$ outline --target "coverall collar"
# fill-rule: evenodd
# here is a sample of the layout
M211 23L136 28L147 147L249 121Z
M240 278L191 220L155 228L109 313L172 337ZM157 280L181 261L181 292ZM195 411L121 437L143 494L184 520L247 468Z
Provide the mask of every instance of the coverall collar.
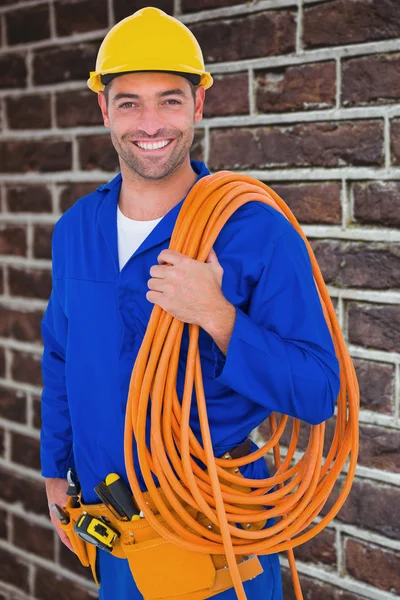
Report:
M121 172L116 177L106 184L97 188L97 191L102 192L105 196L102 205L100 206L98 216L100 228L112 257L117 277L120 273L118 253L117 207L122 181ZM126 264L130 262L132 258L159 244L167 239L171 237L174 226L181 207L187 195L167 213L162 218L130 258ZM203 162L191 160L191 166L198 175L195 183L201 178L211 173Z

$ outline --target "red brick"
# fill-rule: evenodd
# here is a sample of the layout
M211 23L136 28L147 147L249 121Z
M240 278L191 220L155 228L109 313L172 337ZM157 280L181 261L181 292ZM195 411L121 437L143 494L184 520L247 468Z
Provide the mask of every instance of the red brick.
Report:
M307 542L296 548L295 551L296 558L302 561L315 564L322 564L335 569L337 560L336 554L335 535L335 531L328 529L324 529L324 530Z
M257 85L256 92L256 106L258 112L288 112L298 110L311 110L329 108L335 106L336 82L336 66L334 61L292 66L281 68L256 71L255 76Z
M25 551L32 553L42 558L53 559L54 555L54 536L53 529L43 527L39 525L30 522L26 519L13 515L13 543Z
M294 11L266 11L237 18L203 22L190 25L190 28L199 42L205 61L209 63L240 60L249 58L262 57L273 55L286 54L295 51L296 27Z
M201 11L209 9L225 7L231 7L238 4L242 4L244 0L201 0L201 3L197 0L181 0L181 7L182 13L186 13L195 12Z
M72 45L58 46L37 50L34 54L33 66L34 70L34 81L36 85L48 84L66 81L86 81L90 71L94 70L98 50L102 40L94 42L80 43Z
M386 414L391 414L393 409L392 404L394 389L394 373L395 375L394 365L363 360L353 359L360 390L360 403L362 408Z
M359 223L383 225L391 227L400 227L400 206L398 200L400 196L400 181L368 181L354 183L353 187L354 205L354 220Z
M25 511L40 515L49 516L49 512L45 490L44 480L37 481L36 479L30 479L25 475L19 475L11 470L7 470L2 467L0 469L0 497L4 502L11 503L18 503Z
M97 187L104 184L106 182L89 182L87 183L71 183L62 186L62 190L60 198L60 209L63 213L70 208L76 201L82 197L87 195L95 191Z
M34 342L41 340L40 323L43 315L41 311L31 312L23 312L16 310L8 309L3 306L0 306L0 335L3 337L10 337L17 340Z
M97 95L90 91L76 91L70 92L66 91L56 95L56 103L57 125L60 127L71 127L97 125L103 124L103 121L100 108L97 102Z
M400 119L394 119L391 123L391 149L392 159L393 165L400 165Z
M389 538L398 539L400 534L400 489L397 487L374 483L356 479L353 483L350 493L343 506L336 517L339 521L353 525L368 531L373 531ZM336 499L338 492L343 484L342 479L335 487L325 506L321 512L326 514Z
M5 376L5 352L4 348L0 348L0 376L4 378Z
M14 585L20 590L27 592L29 591L29 572L28 565L25 560L22 559L17 556L13 555L12 551L5 550L4 548L0 548L0 581L5 581L10 585Z
M13 54L10 53L0 56L0 89L5 88L13 88L26 87L27 67L26 69L25 55L21 54Z
M247 73L236 73L227 75L213 76L214 82L212 87L207 90L204 108L204 117L225 116L231 115L248 114L249 110L249 85Z
M25 268L18 268L9 266L9 282L11 295L24 297L48 299L50 295L52 286L52 278L50 270L33 269Z
M52 237L54 226L52 225L34 225L34 231L33 250L35 258L52 258Z
M35 574L35 597L41 600L54 600L54 598L58 598L60 594L60 590L63 590L63 600L88 600L92 598L98 598L98 594L96 592L87 590L80 585L69 578L65 578L60 575L56 574L52 571L48 571L41 567L36 567Z
M6 187L6 204L8 212L51 212L52 210L51 194L49 188L43 185L10 185Z
M362 600L361 596L352 594L318 580L311 579L303 574L299 574L304 600ZM282 567L282 578L283 584L284 600L297 600L294 592L292 578L290 572L290 570ZM295 549L295 557L297 554L297 549Z
M4 459L5 457L5 432L4 427L0 426L0 457Z
M10 98L6 99L6 107L8 122L11 129L42 129L51 127L51 116L50 95L29 95L18 98Z
M204 131L202 130L196 129L194 133L194 138L192 146L190 151L190 155L191 159L199 161L204 161Z
M41 397L39 396L34 396L33 394L32 398L33 402L33 427L36 429L41 429L42 424L41 413Z
M78 136L80 163L82 169L87 170L100 169L106 171L115 171L119 170L119 165L118 156L111 141L109 136Z
M347 539L345 547L346 565L346 569L349 575L374 587L398 595L400 594L400 552L390 551L375 545L370 544L354 539Z
M360 441L359 464L372 468L387 471L396 472L400 472L400 437L398 431L369 425L362 425L360 428Z
M11 375L13 380L35 385L42 386L43 384L41 366L41 356L30 353L13 350L12 355L12 360Z
M29 468L39 470L41 465L40 458L40 443L38 439L35 439L23 434L12 432L11 435L11 460L14 462Z
M49 6L46 4L36 6L17 10L5 14L7 37L9 45L20 44L42 40L50 37L50 27Z
M212 170L225 169L261 169L272 166L314 166L337 167L345 165L383 165L383 123L379 121L366 121L350 121L298 124L291 126L279 126L248 128L231 128L211 130L211 146L209 166Z
M400 16L397 0L371 0L367 2L363 0L333 0L304 8L303 25L303 38L305 47L313 47L343 45L398 37L400 33Z
M323 241L312 241L312 246L326 283L341 287L384 289L400 288L400 244Z
M72 166L72 153L71 142L51 139L43 139L39 141L18 140L5 142L0 143L0 157L1 171L13 173L32 171L49 172L69 170Z
M132 0L114 0L114 11L116 22L132 14L137 10L144 8L150 5L155 6L168 14L172 15L174 11L174 0L157 0L157 3L150 4L148 0L135 0L133 3Z
M27 410L26 397L23 392L1 386L0 387L0 418L22 423L26 423L27 415Z
M344 106L364 105L373 104L386 104L398 102L400 98L400 53L394 54L380 55L357 58L350 59L343 61L342 74L342 102Z
M341 202L340 198L341 188L340 183L336 182L306 183L297 182L293 183L273 182L264 181L270 187L284 200L299 222L305 224L312 223L341 224Z
M76 33L80 33L100 29L107 28L108 24L108 17L107 4L106 0L60 0L55 4L56 24L56 28L58 36L69 36Z
M7 514L6 510L2 509L0 509L0 538L3 539L7 539L8 537L8 529L7 518ZM1 595L0 598L1 600Z
M5 225L0 226L0 254L19 256L26 256L27 249L26 240L26 231L25 227L14 226L5 224Z
M398 351L400 344L400 306L394 305L383 305L360 303L349 303L348 316L348 337L350 342L357 345L389 351Z

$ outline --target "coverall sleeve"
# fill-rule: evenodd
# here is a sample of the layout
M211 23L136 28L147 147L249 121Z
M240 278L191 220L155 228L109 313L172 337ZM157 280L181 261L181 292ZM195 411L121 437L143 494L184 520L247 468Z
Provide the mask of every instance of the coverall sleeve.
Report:
M236 305L236 318L226 357L214 342L214 379L272 411L286 414L314 425L322 422L332 416L340 387L339 366L330 333L325 320L312 272L311 264L307 249L301 237L294 228L290 227L268 249L268 256L256 286L252 290L247 314Z
M42 358L42 371L43 387L41 399L42 424L41 433L41 472L44 477L59 478L65 478L69 467L74 467L72 444L72 434L66 386L65 369L66 354L65 353L68 323L59 298L58 282L55 276L55 263L57 259L54 245L55 233L54 229L52 244L53 250L53 261L52 265L53 285L49 301L41 323L41 331L44 347Z

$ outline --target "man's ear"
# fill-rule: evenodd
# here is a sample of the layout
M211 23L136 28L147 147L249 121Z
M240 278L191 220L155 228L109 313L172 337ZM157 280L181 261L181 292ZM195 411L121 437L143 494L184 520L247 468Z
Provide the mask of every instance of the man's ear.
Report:
M205 99L205 90L203 86L199 86L196 90L195 119L194 117L195 122L197 122L201 121L203 116L203 107Z
M105 127L109 128L110 126L107 103L105 96L103 92L99 92L98 95L98 103L101 109L103 119Z

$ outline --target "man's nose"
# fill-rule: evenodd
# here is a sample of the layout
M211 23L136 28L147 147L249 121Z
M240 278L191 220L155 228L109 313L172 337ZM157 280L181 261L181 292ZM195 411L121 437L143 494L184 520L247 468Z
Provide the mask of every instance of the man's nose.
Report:
M164 128L165 124L160 113L159 109L154 107L143 107L143 109L141 110L139 118L137 122L137 128L145 133L149 136L155 137L156 133Z

